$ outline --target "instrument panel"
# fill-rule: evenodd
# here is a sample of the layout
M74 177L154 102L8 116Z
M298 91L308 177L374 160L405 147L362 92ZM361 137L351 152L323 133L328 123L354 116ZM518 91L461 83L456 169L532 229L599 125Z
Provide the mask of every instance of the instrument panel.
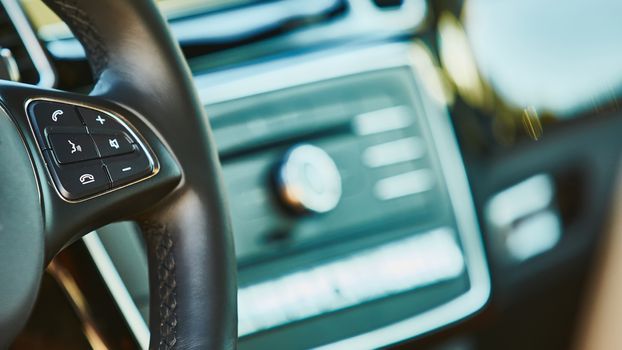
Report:
M312 59L301 58L279 64L286 69L274 71L272 85L256 84L252 76L231 80L214 73L211 80L198 77L200 95L213 98L206 102L220 154L231 207L239 270L239 326L242 349L264 349L274 344L294 348L325 346L350 348L363 338L365 346L381 346L417 335L412 331L446 308L444 319L437 326L462 318L483 306L489 293L488 273L463 168L444 106L431 96L428 87L421 82L417 62L425 61L410 44L388 44L384 46L341 51ZM354 57L365 64L352 65ZM230 85L218 86L217 81L227 81ZM244 89L228 89L227 86L244 86ZM244 76L243 70L230 76ZM377 57L393 58L380 62ZM334 67L329 73L321 68Z
M465 172L444 105L421 79L427 61L415 44L397 43L338 50L320 55L293 57L252 66L253 74L246 74L249 67L213 73L195 78L210 118L219 150L231 209L238 261L239 349L292 348L358 348L381 347L415 337L476 313L487 302L491 287L488 270ZM130 227L114 227L84 239L93 256L111 253L111 266L119 272L135 307L133 314L147 322L148 308L147 258L138 233ZM263 72L268 72L273 78L267 84ZM146 323L132 328L147 330ZM137 334L140 339L148 339L148 334ZM112 267L99 266L104 272ZM273 63L281 69L271 70Z

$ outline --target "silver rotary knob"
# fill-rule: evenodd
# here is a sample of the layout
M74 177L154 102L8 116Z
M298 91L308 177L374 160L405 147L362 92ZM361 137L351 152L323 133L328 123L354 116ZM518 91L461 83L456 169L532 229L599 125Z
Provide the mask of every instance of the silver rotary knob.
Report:
M302 144L293 147L286 153L276 175L276 183L280 198L286 205L297 212L308 213L326 213L334 209L338 204L341 198L342 192L341 176L337 167L330 155L320 148L309 144Z

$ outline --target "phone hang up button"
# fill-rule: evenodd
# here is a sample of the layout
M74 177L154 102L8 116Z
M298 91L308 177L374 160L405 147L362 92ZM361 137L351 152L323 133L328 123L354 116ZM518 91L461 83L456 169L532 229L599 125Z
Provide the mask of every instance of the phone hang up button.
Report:
M91 196L108 190L111 186L111 182L101 160L95 160L69 164L64 165L60 165L53 160L52 155L50 151L45 151L45 157L57 188L62 196L69 200L75 200Z

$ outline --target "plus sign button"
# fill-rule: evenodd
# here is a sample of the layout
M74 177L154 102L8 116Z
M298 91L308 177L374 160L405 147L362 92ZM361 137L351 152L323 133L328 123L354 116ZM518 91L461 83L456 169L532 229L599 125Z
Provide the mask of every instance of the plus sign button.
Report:
M126 129L113 118L104 113L91 109L82 107L78 107L78 111L83 120L91 133L100 130L108 129L107 130L113 129L123 131Z

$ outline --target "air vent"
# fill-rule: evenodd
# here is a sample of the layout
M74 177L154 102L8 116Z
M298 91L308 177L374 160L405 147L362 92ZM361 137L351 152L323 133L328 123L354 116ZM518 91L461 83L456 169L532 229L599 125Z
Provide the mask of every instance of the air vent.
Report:
M404 0L372 0L375 4L377 6L384 9L389 9L398 8L402 6L404 2Z
M0 0L1 5L0 8L0 47L5 48L10 50L17 64L21 82L46 86L51 87L54 82L54 73L39 42L19 4L14 0Z

